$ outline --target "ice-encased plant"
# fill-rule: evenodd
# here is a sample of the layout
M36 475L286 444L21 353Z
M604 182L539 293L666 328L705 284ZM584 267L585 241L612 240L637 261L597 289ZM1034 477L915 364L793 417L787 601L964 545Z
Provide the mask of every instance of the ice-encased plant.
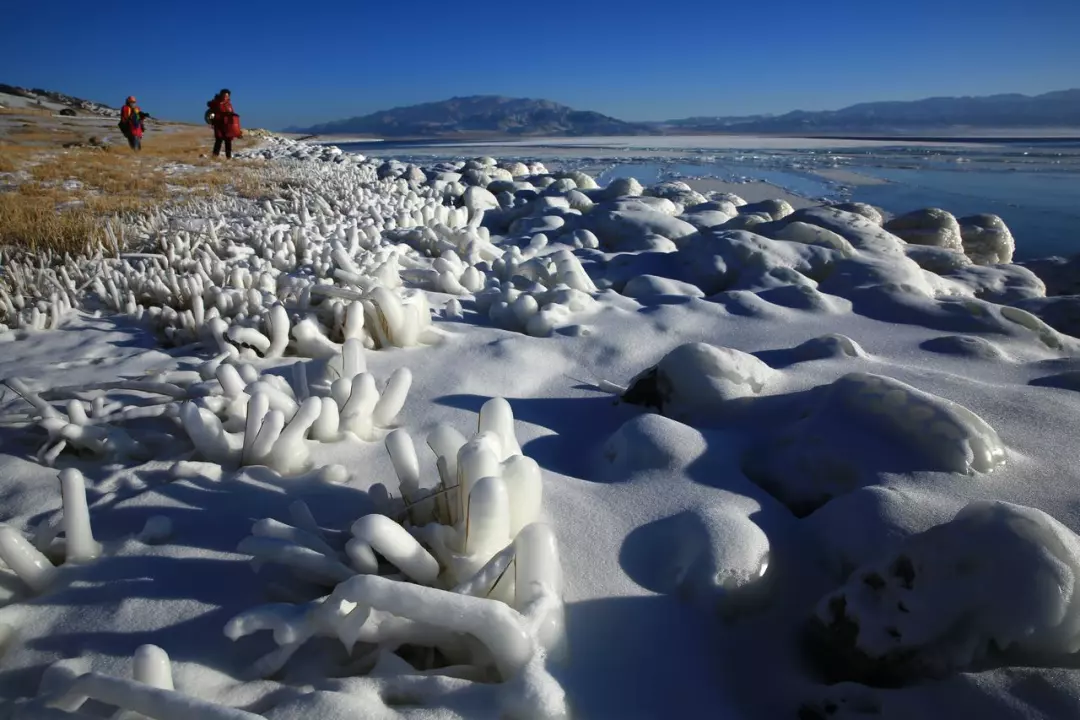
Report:
M42 550L48 550L48 546L61 530L64 534L64 564L79 564L92 561L101 554L102 548L93 535L86 496L85 479L77 469L67 468L59 473L62 501L62 516L60 524L37 539L38 548L17 530L7 525L0 525L0 560L23 581L33 594L43 592L54 583L59 571Z
M404 404L413 380L408 368L397 368L380 393L372 375L367 372L363 344L353 337L343 345L339 354L321 363L316 377L309 378L307 362L294 364L292 385L279 376L266 374L261 376L248 364L235 365L221 357L209 363L204 372L213 372L214 380L203 385L205 397L186 402L179 408L179 420L198 451L205 459L230 466L265 465L283 474L299 474L311 468L310 452L305 441L335 442L349 432L364 440L374 440L378 428L390 427Z
M380 657L413 646L433 649L425 660L410 653L393 661L413 672L509 682L551 680L544 667L548 654L563 652L565 639L559 559L553 530L540 520L542 488L539 466L520 452L509 403L498 397L482 407L478 431L470 440L447 426L439 426L427 440L436 457L437 481L425 485L411 437L401 429L387 436L387 445L398 479L400 497L381 494L385 512L362 517L352 524L345 547L337 547L302 508L294 506L295 526L268 519L258 522L240 548L260 564L269 562L287 566L307 581L335 589L328 595L306 603L266 605L241 614L227 624L225 634L234 640L261 630L272 630L278 649L254 665L263 676L279 671L305 642L318 635L340 639L354 662L369 667ZM553 706L550 694L533 702L524 716L553 717L565 712L561 692Z
M181 717L196 720L258 720L262 716L212 702L175 690L170 659L164 649L154 645L143 645L135 650L132 665L132 679L121 678L58 663L47 669L42 679L37 698L16 707L14 718L91 717L79 711L90 701L118 708L113 718L124 720L147 718L151 720L176 720Z

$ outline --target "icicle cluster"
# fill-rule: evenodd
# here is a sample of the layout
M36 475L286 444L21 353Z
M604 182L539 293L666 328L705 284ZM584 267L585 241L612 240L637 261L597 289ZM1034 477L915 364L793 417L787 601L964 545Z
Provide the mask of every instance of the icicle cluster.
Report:
M348 431L363 440L374 440L378 429L390 427L406 401L412 380L411 372L402 366L392 374L380 392L372 375L367 372L363 344L356 337L346 341L335 356L317 364L316 376L309 377L309 362L294 363L291 382L278 375L260 374L251 364L235 363L223 354L199 368L205 382L189 386L188 393L201 397L182 403L177 412L183 428L203 458L226 466L265 465L285 475L301 474L311 468L309 441L336 442Z
M560 564L553 530L540 520L542 493L541 469L520 451L509 404L500 398L487 402L481 410L478 432L469 440L450 427L440 426L427 439L436 459L437 481L424 483L412 438L402 429L388 434L386 444L398 478L400 497L394 498L378 485L371 491L380 497L385 513L363 516L353 523L344 546L321 529L302 502L293 505L293 525L270 519L259 521L239 547L259 564L274 563L288 567L304 580L335 589L328 595L303 604L260 606L235 617L224 630L234 640L261 630L272 630L278 649L255 664L256 671L265 676L279 671L302 645L314 636L336 637L354 654L363 650L373 661L406 645L434 648L442 660L420 669L428 673L506 682L521 676L546 677L544 657L565 650ZM529 713L546 717L549 710L533 708Z
M494 323L504 328L518 330L537 337L549 336L554 330L569 323L574 313L587 311L595 305L592 295L597 289L582 267L580 261L568 249L562 248L541 256L548 243L546 236L538 233L525 251L513 245L493 265L487 288L476 295L477 311L487 314Z

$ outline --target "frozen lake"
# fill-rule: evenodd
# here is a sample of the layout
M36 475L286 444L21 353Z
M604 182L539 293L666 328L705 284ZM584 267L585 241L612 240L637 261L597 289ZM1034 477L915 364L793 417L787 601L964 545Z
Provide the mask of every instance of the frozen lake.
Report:
M854 200L873 204L894 215L925 207L940 207L960 216L986 212L1002 216L1017 239L1017 259L1080 253L1080 142L1051 138L993 143L919 143L777 138L719 137L644 137L640 138L580 138L452 145L428 142L344 144L343 150L424 163L483 155L541 161L555 169L582 169L596 174L602 184L619 177L634 177L646 185L664 180L708 178L746 186L750 195L768 194L768 184L810 202Z

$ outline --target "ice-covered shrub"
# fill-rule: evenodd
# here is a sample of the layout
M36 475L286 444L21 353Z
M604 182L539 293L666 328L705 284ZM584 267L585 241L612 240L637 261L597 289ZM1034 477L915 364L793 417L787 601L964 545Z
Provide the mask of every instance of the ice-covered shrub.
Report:
M878 225L884 224L884 217L881 211L877 208L869 204L858 202L847 202L845 203L838 203L831 206L838 210L859 215Z
M896 217L884 224L885 229L911 244L935 246L962 253L964 249L960 227L955 217L946 211L936 208L927 208Z
M990 213L963 217L958 219L964 252L976 265L989 265L1011 263L1015 249L1015 241L1007 226L999 216Z
M740 214L763 214L768 216L772 220L780 220L790 215L794 212L794 208L786 200L780 199L772 199L752 203L748 203L738 208Z
M874 683L903 683L964 670L993 653L1005 655L1019 652L1051 664L1080 650L1080 602L1077 595L1077 575L1080 570L1080 537L1041 510L1002 502L980 501L966 506L950 521L905 539L896 550L855 571L845 585L821 599L813 621L828 647L835 652L830 670L837 677Z
M265 465L285 474L300 474L311 467L309 441L335 442L348 432L363 440L374 440L379 429L390 427L406 401L412 378L411 371L401 367L391 375L382 391L377 388L374 377L367 372L363 344L354 337L344 343L339 353L316 364L317 373L309 378L308 363L301 362L294 364L292 384L275 375L260 375L250 366L218 362L213 369L214 380L192 390L204 396L184 403L178 413L182 426L203 458L230 466Z
M224 630L232 640L263 629L271 629L279 649L255 663L256 673L269 674L281 669L300 646L316 635L337 638L351 651L359 644L373 652L391 654L406 646L435 647L447 663L416 667L399 656L394 662L410 670L459 676L465 666L479 679L517 682L522 676L546 677L545 655L560 652L564 642L560 567L553 531L540 521L542 490L540 468L520 452L508 402L495 398L482 406L477 434L468 440L449 427L439 426L427 440L437 459L435 485L424 482L411 438L401 429L389 435L386 442L398 479L398 499L383 495L383 504L392 515L368 515L353 522L345 548L336 548L303 508L296 509L296 527L270 520L260 521L240 547L258 561L284 564L305 578L335 589L327 596L303 605L272 605L255 608L232 619ZM530 714L547 718L550 698L525 700ZM563 702L559 691L556 706Z
M779 373L754 356L731 348L717 347L703 343L686 343L669 352L658 363L635 376L621 395L622 401L654 408L665 416L684 421L705 420L716 417L724 412L724 405L732 400L760 394L771 381L778 377Z

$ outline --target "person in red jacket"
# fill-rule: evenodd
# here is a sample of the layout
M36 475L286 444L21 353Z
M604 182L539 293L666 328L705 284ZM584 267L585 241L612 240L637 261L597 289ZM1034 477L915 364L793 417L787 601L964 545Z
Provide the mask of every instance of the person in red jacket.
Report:
M239 115L235 112L231 102L231 92L227 89L222 89L215 98L207 103L208 109L206 116L206 121L213 126L215 139L213 152L214 156L219 156L223 144L224 145L227 159L232 159L232 140L242 137Z
M144 130L144 119L150 116L138 107L134 96L129 96L121 110L119 126L132 149L137 151L141 149L141 140Z

